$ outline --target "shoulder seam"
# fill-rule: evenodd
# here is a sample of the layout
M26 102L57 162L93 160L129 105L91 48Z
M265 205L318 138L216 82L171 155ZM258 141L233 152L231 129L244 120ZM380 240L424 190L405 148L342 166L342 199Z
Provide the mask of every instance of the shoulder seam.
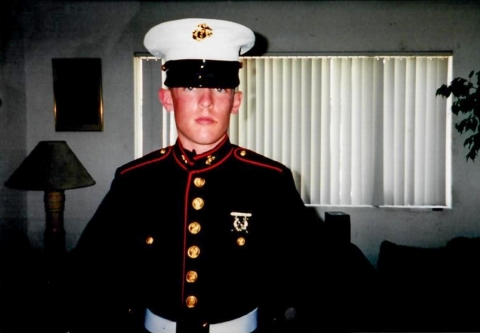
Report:
M120 171L120 175L122 175L133 170L150 164L155 163L162 160L168 156L170 154L171 150L170 148L164 148L168 151L161 156L154 159L143 162L140 163L126 168Z
M238 152L241 150L247 150L247 149L239 147L235 149L234 156L238 159L246 163L247 163L270 169L275 170L280 173L283 173L283 170L279 167L263 163L250 160L241 156Z

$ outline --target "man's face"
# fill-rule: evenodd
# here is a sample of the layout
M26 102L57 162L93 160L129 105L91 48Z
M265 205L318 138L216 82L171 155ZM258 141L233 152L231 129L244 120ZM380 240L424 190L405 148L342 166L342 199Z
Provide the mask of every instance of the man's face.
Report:
M242 94L231 89L213 88L182 88L161 89L159 93L160 100L166 109L175 113L175 118L178 136L183 146L189 150L194 150L199 154L214 148L224 137L228 130L230 118L230 114L236 114L240 106Z

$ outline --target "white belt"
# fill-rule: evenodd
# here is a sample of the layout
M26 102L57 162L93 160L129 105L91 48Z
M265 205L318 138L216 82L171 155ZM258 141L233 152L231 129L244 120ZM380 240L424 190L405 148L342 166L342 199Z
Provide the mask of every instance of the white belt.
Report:
M210 324L210 333L252 333L257 327L257 308L247 314L230 321L213 324ZM176 333L176 322L174 322L156 315L147 308L144 325L147 330L152 333Z

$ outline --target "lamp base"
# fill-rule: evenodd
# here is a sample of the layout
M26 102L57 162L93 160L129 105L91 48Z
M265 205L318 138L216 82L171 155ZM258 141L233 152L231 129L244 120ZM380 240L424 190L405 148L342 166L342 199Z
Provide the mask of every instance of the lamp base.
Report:
M53 259L62 257L65 252L65 235L63 214L64 210L65 198L64 190L50 190L44 192L44 199L46 218L46 223L44 235L44 249L46 258Z

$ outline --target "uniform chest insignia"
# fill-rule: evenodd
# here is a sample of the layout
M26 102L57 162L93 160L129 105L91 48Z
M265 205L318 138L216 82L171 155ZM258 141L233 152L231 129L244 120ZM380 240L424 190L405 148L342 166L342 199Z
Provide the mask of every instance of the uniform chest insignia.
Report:
M235 217L234 218L233 225L235 230L239 232L246 231L244 232L248 233L247 229L248 225L248 218L252 216L252 214L251 213L231 212L231 216Z

